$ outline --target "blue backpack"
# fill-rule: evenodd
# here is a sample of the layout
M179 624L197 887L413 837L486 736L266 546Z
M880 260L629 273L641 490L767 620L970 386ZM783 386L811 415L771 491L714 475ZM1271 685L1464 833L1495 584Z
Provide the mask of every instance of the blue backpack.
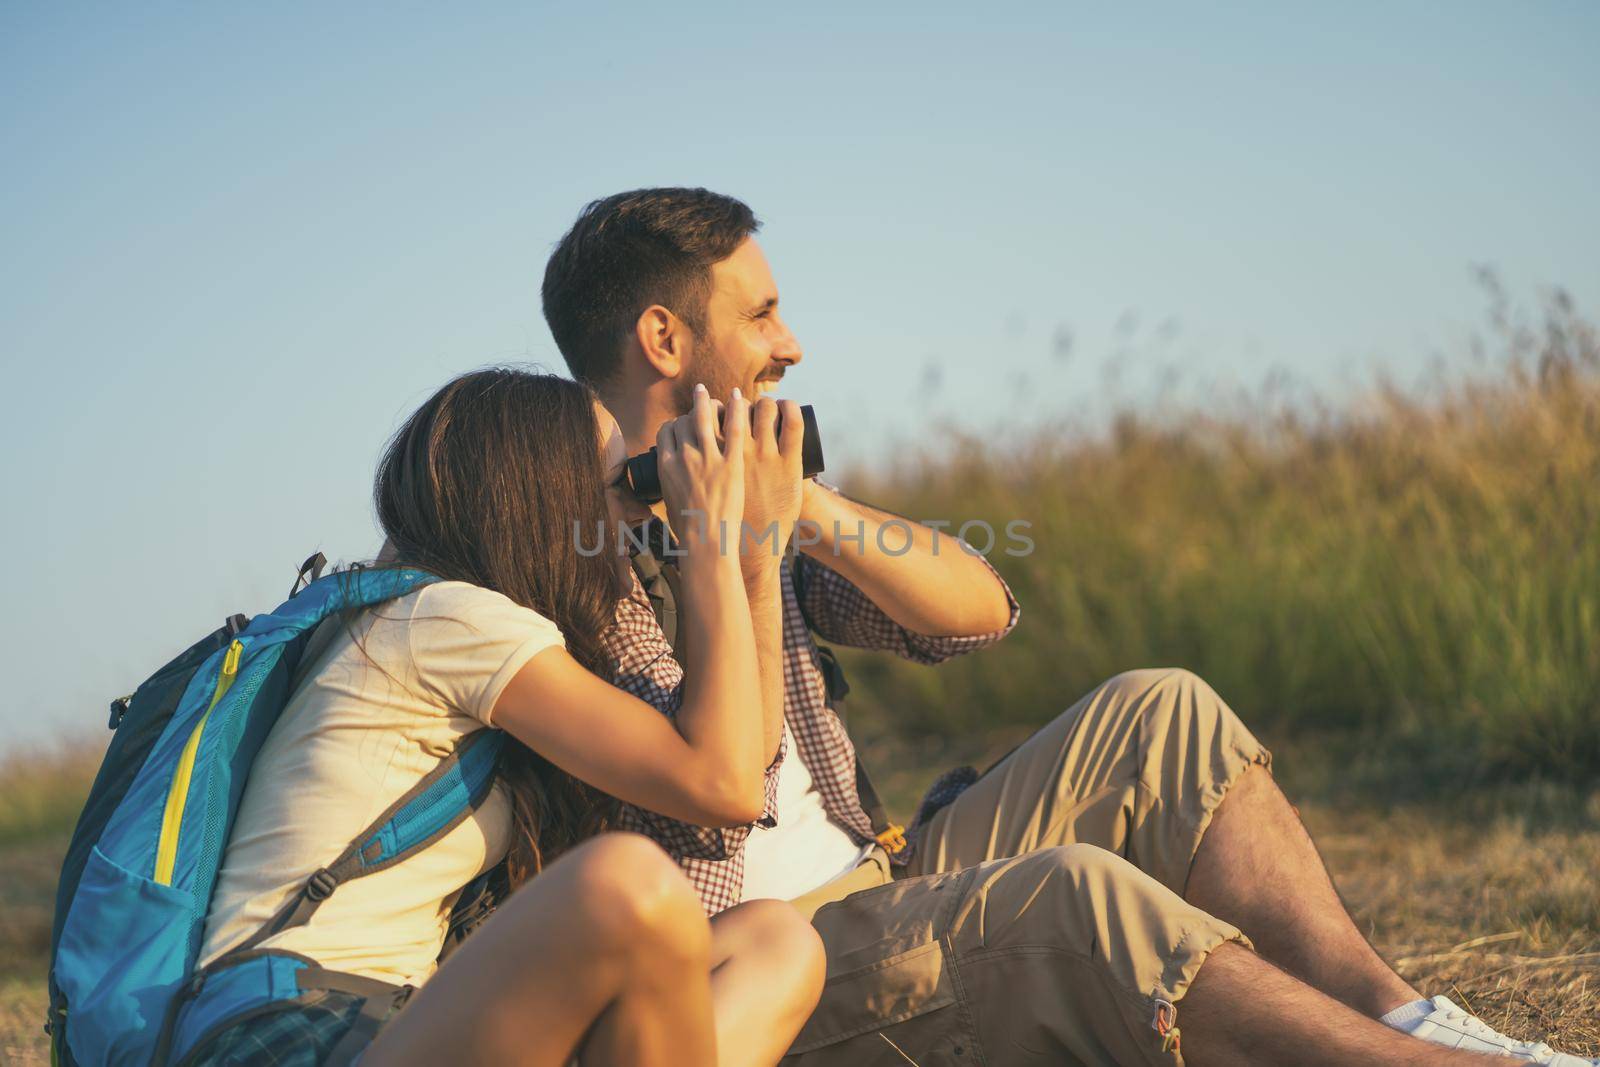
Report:
M59 882L52 938L48 1022L55 1064L70 1066L179 1063L210 1036L245 1017L279 1009L332 988L368 998L347 1050L352 1058L407 990L363 977L327 971L297 953L256 947L275 933L307 921L339 884L401 861L437 840L467 817L490 792L504 735L488 728L472 732L450 756L321 869L255 935L201 969L196 966L211 895L252 763L290 696L292 681L316 625L329 616L396 598L437 579L414 569L350 570L320 578L321 554L307 561L292 597L270 614L233 617L150 677L133 695L113 703L111 725L116 731L74 833Z

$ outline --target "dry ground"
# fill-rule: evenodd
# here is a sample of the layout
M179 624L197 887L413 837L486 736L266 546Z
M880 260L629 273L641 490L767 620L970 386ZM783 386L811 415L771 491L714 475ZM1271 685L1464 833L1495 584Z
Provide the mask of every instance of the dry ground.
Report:
M8 845L0 857L0 1065L49 1063L46 1041L42 1028L46 1000L44 979L55 882L65 844L51 841Z
M1600 1057L1600 829L1529 829L1523 819L1506 814L1483 825L1447 821L1425 810L1340 810L1301 807L1361 928L1411 984L1427 995L1444 993L1494 1026L1520 1038L1543 1038L1562 1051Z
M1545 1038L1563 1050L1600 1057L1600 894L1595 893L1600 864L1600 797L1587 802L1562 800L1566 814L1552 817L1520 796L1478 805L1499 815L1442 816L1436 809L1302 804L1302 809L1363 929L1409 980L1428 993L1443 992L1479 1013L1487 1022L1519 1036ZM42 975L59 841L13 842L0 857L0 1064L44 1064L48 1060L41 1024L44 1000Z

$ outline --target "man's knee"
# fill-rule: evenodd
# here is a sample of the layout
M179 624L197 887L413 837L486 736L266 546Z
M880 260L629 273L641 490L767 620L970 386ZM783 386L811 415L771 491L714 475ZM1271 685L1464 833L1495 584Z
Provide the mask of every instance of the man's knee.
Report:
M1073 889L1080 889L1091 884L1107 884L1137 871L1126 859L1107 849L1087 843L1073 843L1047 848L1035 853L1048 868Z
M1194 723L1202 735L1209 735L1223 724L1237 721L1237 716L1205 680L1186 668L1146 668L1128 671L1115 676L1103 684L1096 696L1101 704L1120 709L1149 723L1149 732L1160 733L1173 726Z
M1114 676L1105 683L1103 688L1108 692L1136 701L1152 696L1202 691L1215 696L1208 684L1198 675L1188 669L1180 667L1155 667L1129 670Z
M1079 952L1091 952L1099 936L1116 917L1164 910L1177 900L1171 892L1116 853L1092 844L1076 843L1041 849L1008 861L988 878L981 891L985 899L985 920L992 942L1048 945Z
M1093 844L1072 843L1043 848L1009 861L1014 867L995 884L1005 883L1009 891L1020 888L1025 895L1052 900L1051 912L1063 910L1088 914L1098 902L1105 901L1110 893L1137 894L1143 890L1146 879L1133 864L1117 853Z

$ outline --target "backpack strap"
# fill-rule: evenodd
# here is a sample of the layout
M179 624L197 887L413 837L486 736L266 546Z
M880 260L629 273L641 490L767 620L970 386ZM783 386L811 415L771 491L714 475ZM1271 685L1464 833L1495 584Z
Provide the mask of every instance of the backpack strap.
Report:
M446 936L437 961L442 964L461 944L493 915L495 911L511 894L509 861L503 858L499 863L469 883L460 893L450 915Z
M632 558L632 566L650 602L652 610L662 629L669 647L676 649L679 614L677 605L681 589L681 577L674 565L665 564L649 551L641 551Z
M279 932L306 923L341 883L394 866L439 840L471 815L488 797L504 736L500 731L485 728L468 735L453 752L380 815L336 860L312 874L297 893L258 931L232 951L248 951Z
M859 803L870 820L875 838L891 855L899 853L906 848L905 828L893 822L888 816L886 807L880 798L857 752L855 763L855 782ZM833 648L818 643L816 647L819 667L824 677L828 706L843 723L843 701L851 689Z
M354 974L326 969L301 954L281 949L260 949L229 953L204 971L201 979L172 1001L161 1040L150 1067L197 1067L211 1042L219 1035L251 1019L299 1005L303 1007L318 1004L324 991L341 992L360 999L362 1008L343 1037L317 1067L348 1067L372 1041L385 1022L408 1001L416 988Z
M399 986L366 977L309 966L299 972L296 977L301 989L306 991L329 990L349 993L363 998L361 1009L351 1026L320 1063L318 1067L349 1067L372 1042L387 1019L404 1004L415 990L413 986Z

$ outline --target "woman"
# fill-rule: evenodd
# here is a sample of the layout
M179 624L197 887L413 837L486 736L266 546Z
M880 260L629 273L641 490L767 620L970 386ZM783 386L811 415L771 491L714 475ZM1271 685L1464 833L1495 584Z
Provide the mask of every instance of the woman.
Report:
M749 402L735 397L720 420L702 387L692 413L664 426L657 440L663 494L674 516L697 512L702 520L682 523L682 595L687 601L684 699L675 723L597 676L605 664L599 641L626 586L620 555L576 551L575 533L616 526L607 495L627 457L617 425L584 387L552 376L492 369L453 380L416 412L391 442L376 478L376 507L395 562L443 580L319 630L304 659L308 667L255 761L208 914L201 965L246 941L320 868L469 734L492 725L511 737L499 785L468 820L410 859L340 886L307 922L265 940L259 947L300 954L324 969L421 990L383 1025L361 1058L363 1066L492 1064L773 1064L787 1048L820 994L822 959L817 936L787 904L756 901L706 921L691 887L667 857L642 837L600 832L611 797L699 825L728 826L754 822L764 807L764 750L756 653L738 554L719 551L716 530L741 521ZM347 1041L369 998L329 991L320 1000L231 1025L193 1052L194 1063L318 1063ZM505 857L517 882L540 870L433 973L459 889Z

